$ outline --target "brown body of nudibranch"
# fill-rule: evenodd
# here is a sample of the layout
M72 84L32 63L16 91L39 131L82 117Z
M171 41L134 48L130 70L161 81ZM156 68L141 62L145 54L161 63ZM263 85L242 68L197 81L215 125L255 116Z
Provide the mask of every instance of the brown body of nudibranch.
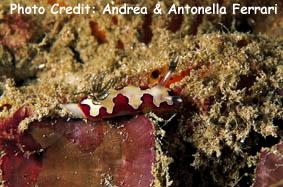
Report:
M176 104L182 102L181 98L177 96L173 96L170 94L171 90L165 86L175 68L176 68L178 58L175 58L170 64L169 70L159 84L147 89L142 89L138 87L132 86L127 86L119 90L116 90L112 88L109 88L103 91L102 98L104 99L97 99L90 97L83 99L80 103L76 104L72 103L68 104L64 104L63 107L75 117L80 118L84 118L92 120L96 120L107 119L119 116L129 115L133 115L139 113L144 113L152 111L162 110L166 110L172 108ZM111 83L107 84L108 86L113 84L113 80Z

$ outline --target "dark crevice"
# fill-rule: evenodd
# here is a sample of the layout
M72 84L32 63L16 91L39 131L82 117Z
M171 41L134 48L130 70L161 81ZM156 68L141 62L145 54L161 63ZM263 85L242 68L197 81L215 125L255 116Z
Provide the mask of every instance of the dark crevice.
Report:
M239 173L240 179L237 185L235 185L240 187L244 186L251 186L253 182L253 175L250 174L254 173L254 171L255 167L246 167L241 169L240 168Z
M193 186L194 177L197 173L197 172L193 166L191 166L192 163L194 159L193 155L196 151L196 148L191 144L182 140L181 136L178 131L179 131L179 127L175 125L180 123L180 117L177 115L167 124L162 128L166 131L166 135L162 140L163 145L163 149L167 152L166 154L174 159L174 162L169 165L169 170L170 176L173 181L172 187L183 186Z
M70 49L74 55L75 60L79 63L82 64L84 64L84 62L81 57L80 53L74 48L76 47L70 46L69 47Z
M36 38L35 38L33 42L37 44L41 43L46 37L46 34L44 33L39 33Z
M141 28L138 28L137 31L137 39L141 42L146 43L144 44L149 44L151 42L153 35L151 27L152 21L152 15L150 14L146 15L145 14Z
M235 26L234 26L236 31L246 33L252 33L253 31L253 20L250 20L252 19L246 16L242 16L237 18L236 18L235 22Z
M15 86L17 87L21 87L26 85L30 83L28 82L31 82L37 79L37 76L30 76L32 77L17 79L15 81Z
M41 39L41 40L37 42L39 44L40 44L40 45L40 49L44 50L48 52L50 52L50 50L52 47L55 41L55 38L48 38L46 39L47 36L45 34ZM41 44L40 43L43 41L44 39L45 41L45 43L43 44Z
M278 88L276 91L278 95L283 96L283 88Z
M195 175L199 174L198 173L195 169L195 168L191 166L192 163L194 158L192 156L195 150L192 146L187 143L182 142L182 143L178 145L178 148L171 148L171 150L173 150L168 154L176 161L171 164L170 163L169 170L170 176L173 181L175 181L172 186L174 187L181 186L194 186L193 184L195 180ZM174 150L174 153L172 152Z
M283 119L278 118L274 118L276 119L273 119L273 124L276 126L281 127L279 128L283 129Z
M250 155L255 155L262 149L260 148L267 147L271 147L276 144L280 141L280 139L279 137L275 137L271 136L264 137L260 134L256 132L253 130L251 130L251 131L248 137L247 137L242 145L242 150Z
M232 22L233 22L231 17L223 16L222 18L221 16L220 22L219 20L215 26L216 30L221 32L222 33L229 33L233 30L232 26Z
M0 112L4 110L5 109L10 110L12 107L12 105L8 104L2 104L0 107Z
M241 48L247 46L249 43L249 41L245 39L240 39L242 40L237 41L237 47Z
M256 76L251 74L247 75L240 75L240 78L236 88L237 89L241 90L242 89L246 88L248 90L254 83L256 79Z
M12 64L14 69L15 69L16 63L16 58L14 53L8 46L2 45L3 49L4 50L6 54L5 53L5 57L2 56L0 60L0 63L2 60L6 60L8 59Z
M202 160L206 160L208 161L208 165L203 165L198 168L192 175L193 175L193 183L189 186L198 187L219 187L221 186L218 181L217 183L214 179L215 176L213 176L214 174L218 175L221 173L223 173L223 170L221 170L221 167L217 166L214 159L216 158L212 156L209 158L201 154L200 154L198 159ZM223 176L226 176L226 174L223 174ZM217 177L219 181L219 179L221 178Z
M184 18L182 14L172 14L174 15L170 16L170 19L167 26L167 29L175 33L176 32L181 28Z
M283 137L283 118L280 119L279 117L275 118L274 117L273 122L274 126L277 126L278 127L278 131L279 137Z
M198 32L198 28L201 24L203 21L203 15L200 14L196 16L194 20L193 18L193 22L189 31L189 34L192 35L196 35Z
M34 66L31 66L31 65L33 61L36 57L38 53L36 49L32 48L27 53L27 58L22 60L22 61L15 63L24 64L19 67L15 67L14 73L15 81L15 85L16 87L20 87L28 84L28 83L37 79L36 71ZM26 73L23 73L24 72Z

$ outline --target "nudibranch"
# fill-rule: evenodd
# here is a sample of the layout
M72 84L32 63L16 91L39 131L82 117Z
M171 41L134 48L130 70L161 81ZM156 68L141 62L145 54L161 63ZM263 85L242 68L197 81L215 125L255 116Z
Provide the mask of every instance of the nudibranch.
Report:
M129 115L134 115L138 113L142 113L166 110L173 107L177 104L182 102L181 97L172 95L172 91L165 86L170 78L177 65L178 57L171 61L168 72L167 72L162 80L156 85L150 88L146 89L129 85L119 90L113 89L112 87L115 83L115 81L111 80L102 87L101 83L97 83L94 87L97 92L86 98L82 100L77 104L74 103L64 104L63 107L65 109L73 116L77 118L83 118L91 120L96 120L107 119L120 116ZM101 77L99 81L103 81Z

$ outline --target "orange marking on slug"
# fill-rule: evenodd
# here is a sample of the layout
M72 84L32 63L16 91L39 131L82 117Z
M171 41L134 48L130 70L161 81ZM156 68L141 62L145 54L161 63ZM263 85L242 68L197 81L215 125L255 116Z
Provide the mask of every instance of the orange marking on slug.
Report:
M170 87L171 84L181 81L184 77L188 76L192 68L188 68L188 69L182 71L178 74L174 75L166 82L165 87Z

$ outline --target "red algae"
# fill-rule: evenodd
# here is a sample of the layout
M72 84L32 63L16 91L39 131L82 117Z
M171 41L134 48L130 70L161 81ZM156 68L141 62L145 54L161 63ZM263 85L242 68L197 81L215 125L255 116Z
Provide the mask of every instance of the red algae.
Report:
M3 176L5 186L17 187L19 186L23 187L27 187L32 186L35 182L41 169L41 161L37 159L37 155L26 156L22 153L7 153L1 158L1 162L2 178Z
M91 28L92 34L97 40L99 44L106 43L107 41L106 35L105 31L100 28L97 22L93 21L89 21L91 22L89 23Z
M154 127L151 121L146 117L141 115L128 120L121 120L118 125L114 125L109 122L104 121L96 122L86 122L82 120L50 119L45 119L41 122L33 122L25 132L17 131L19 123L29 115L27 108L22 108L9 118L0 120L1 135L0 144L4 154L1 158L1 163L2 177L5 185L10 187L21 186L32 186L36 185L41 186L96 186L109 184L120 186L150 186L154 179L152 172L152 167L155 161L155 147Z
M33 184L36 180L41 169L41 162L38 158L38 155L30 152L39 148L39 146L36 142L32 142L33 139L30 135L20 134L18 130L18 126L21 121L30 116L31 112L29 107L26 106L21 108L10 117L6 119L0 119L0 148L4 153L1 158L1 164L0 166L3 180L5 185L13 187L16 186L27 187Z
M152 126L139 125L148 123L148 119L144 117L137 117L126 124L122 132L128 134L127 138L123 144L122 147L124 151L125 159L119 172L116 183L119 186L148 186L152 183L153 179L151 172L146 173L143 171L151 171L151 168L154 162L154 138Z
M255 181L253 186L256 187L278 186L283 186L283 142L280 143L276 145L276 150L274 151L268 151L266 150L261 153L260 156L256 171L256 176Z
M31 22L29 17L22 15L16 14L14 15L8 15L4 17L2 26L1 24L0 27L0 44L6 45L10 48L19 48L23 46L31 39L32 35L31 31L30 33L32 23Z

